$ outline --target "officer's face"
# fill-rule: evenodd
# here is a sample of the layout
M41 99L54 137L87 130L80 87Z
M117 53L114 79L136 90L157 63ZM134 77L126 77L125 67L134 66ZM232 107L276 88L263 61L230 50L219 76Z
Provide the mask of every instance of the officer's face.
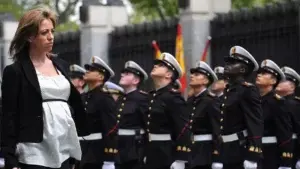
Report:
M193 87L204 85L206 85L210 82L209 81L206 75L203 74L198 72L193 72L195 73L191 73L190 78L190 86Z
M273 75L267 72L261 72L257 74L256 81L256 85L259 87L261 87L273 85L276 83L276 80Z
M223 80L220 80L216 81L216 82L212 84L211 89L214 91L223 91L224 90L226 86L226 82Z
M168 75L169 71L169 69L162 63L158 64L155 64L151 72L151 77L166 77Z
M276 93L282 96L285 96L289 94L289 93L293 93L295 89L295 84L294 86L293 82L287 81L284 81L280 82L277 86L275 90L276 90Z
M242 71L243 73L244 66L243 68L243 64L238 61L232 60L231 61L225 62L224 73L225 75L229 76L233 76L241 74Z
M91 82L96 81L103 80L104 77L103 74L97 71L93 70L87 70L87 71L83 77L84 81Z
M121 73L121 77L119 83L121 86L126 86L137 85L139 82L139 80L133 73L129 72L123 72L125 73Z

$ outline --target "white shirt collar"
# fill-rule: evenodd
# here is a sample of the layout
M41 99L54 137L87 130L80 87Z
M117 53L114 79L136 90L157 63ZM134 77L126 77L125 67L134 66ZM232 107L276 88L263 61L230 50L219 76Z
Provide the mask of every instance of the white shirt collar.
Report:
M205 88L196 95L195 96L197 97L205 91L208 89L206 88Z

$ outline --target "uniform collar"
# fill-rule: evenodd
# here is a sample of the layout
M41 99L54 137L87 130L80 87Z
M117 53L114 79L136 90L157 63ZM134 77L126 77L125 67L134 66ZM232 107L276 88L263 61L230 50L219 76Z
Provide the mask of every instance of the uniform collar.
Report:
M124 93L127 95L137 90L137 88L134 88L130 90Z
M295 97L295 93L285 96L285 98L290 99Z
M270 97L274 96L275 93L274 90L272 90L266 94L260 98L262 98L262 100L265 100Z
M207 89L208 88L205 88L196 95L194 96L197 97L204 93Z

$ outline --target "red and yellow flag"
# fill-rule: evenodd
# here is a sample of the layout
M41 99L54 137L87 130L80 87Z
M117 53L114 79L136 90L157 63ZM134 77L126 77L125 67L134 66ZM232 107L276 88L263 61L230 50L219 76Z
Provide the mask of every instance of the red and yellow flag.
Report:
M179 63L182 69L182 74L183 74L181 78L180 79L181 85L182 83L182 88L179 90L182 92L184 92L187 86L186 71L185 66L184 55L183 38L182 32L182 28L180 24L178 24L177 27L176 43L175 45L176 49L175 54L176 59Z
M152 45L155 50L155 59L160 59L161 53L161 52L157 43L154 39L152 42Z

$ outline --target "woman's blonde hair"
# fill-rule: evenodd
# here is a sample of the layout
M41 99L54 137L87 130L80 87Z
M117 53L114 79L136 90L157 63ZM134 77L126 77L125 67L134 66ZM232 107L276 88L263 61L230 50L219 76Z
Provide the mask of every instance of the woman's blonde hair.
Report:
M20 56L19 54L24 52L28 52L29 48L29 43L28 41L31 36L35 36L38 34L40 23L45 19L49 19L52 21L54 28L56 25L57 16L56 13L51 10L47 7L43 6L39 6L37 7L32 9L26 12L22 17L19 22L19 24L13 39L10 45L9 49L9 53L14 61L18 60Z

